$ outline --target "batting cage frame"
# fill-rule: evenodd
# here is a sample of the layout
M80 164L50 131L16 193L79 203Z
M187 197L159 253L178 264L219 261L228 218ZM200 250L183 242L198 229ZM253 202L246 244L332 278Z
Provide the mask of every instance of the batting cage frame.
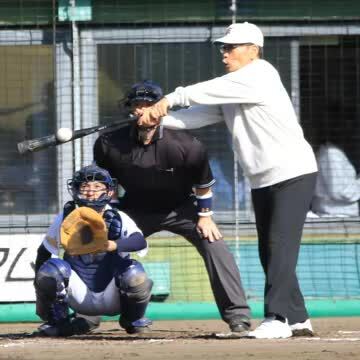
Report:
M66 180L72 177L73 171L93 161L92 147L98 135L94 134L25 156L16 153L16 143L26 139L53 134L58 128L83 129L111 123L121 116L118 103L132 84L145 78L160 79L165 92L171 92L178 82L185 85L223 74L222 66L217 49L211 42L223 35L225 26L231 22L231 13L217 19L187 17L177 21L172 17L151 21L147 18L140 23L129 23L125 18L114 23L114 2L101 5L98 1L82 3L54 1L47 20L0 26L0 63L9 70L4 82L6 86L0 98L4 99L4 110L0 109L0 119L6 132L6 153L0 165L3 183L0 188L3 198L0 219L0 272L3 285L0 300L1 322L37 321L34 308L33 271L37 248L54 216L70 198L65 185ZM326 93L321 95L330 103L332 87L316 87L314 78L321 73L311 74L312 56L324 57L324 63L330 63L331 51L344 57L339 78L355 77L354 99L360 95L360 65L347 65L350 57L360 61L360 26L357 19L345 16L337 21L314 17L308 23L305 18L256 18L267 41L263 55L278 68L306 135L315 143L317 139L312 127L317 116L316 109L320 101L312 103L318 89ZM360 316L360 226L358 217L309 217L306 222L297 271L311 316ZM224 124L192 132L209 148L210 162L218 181L214 189L215 217L239 267L254 317L263 317L262 296L264 279L257 253L257 239L249 185L238 167ZM150 238L151 251L144 265L155 283L153 301L148 308L149 316L154 319L215 318L219 317L201 257L183 238L162 231ZM345 80L339 81L342 101L345 105L348 95ZM53 194L47 195L36 187L36 181ZM249 14L244 13L236 18L244 22ZM235 2L235 11L245 11L240 5ZM354 68L350 76L346 71L348 66ZM44 97L52 101L51 105L43 103ZM331 77L326 75L321 82L331 81ZM204 11L205 1L198 5ZM359 115L359 108L352 112Z

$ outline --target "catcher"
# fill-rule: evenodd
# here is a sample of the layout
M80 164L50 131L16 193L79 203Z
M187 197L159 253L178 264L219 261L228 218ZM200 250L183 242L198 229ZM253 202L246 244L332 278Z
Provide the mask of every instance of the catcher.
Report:
M152 281L148 277L141 263L130 258L129 252L137 252L140 257L147 253L147 244L141 231L131 219L124 213L111 207L110 201L117 185L106 170L91 164L74 173L73 179L68 180L68 189L74 200L65 204L63 211L57 215L38 250L35 266L36 314L46 322L38 328L40 335L49 336L67 336L86 333L99 326L102 314L112 316L120 313L119 325L131 334L147 331L152 322L144 316L151 295ZM69 313L70 308L75 311L71 316Z

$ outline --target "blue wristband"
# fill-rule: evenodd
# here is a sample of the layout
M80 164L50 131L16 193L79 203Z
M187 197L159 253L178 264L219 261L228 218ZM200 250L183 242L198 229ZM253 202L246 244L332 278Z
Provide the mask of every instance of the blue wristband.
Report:
M212 193L208 193L210 194L202 195L203 196L198 195L196 196L197 200L197 212L199 216L209 216L213 215L212 206Z

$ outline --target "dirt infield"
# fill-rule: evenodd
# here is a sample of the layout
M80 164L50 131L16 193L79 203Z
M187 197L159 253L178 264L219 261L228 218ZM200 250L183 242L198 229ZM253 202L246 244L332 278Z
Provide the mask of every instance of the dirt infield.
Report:
M280 340L235 339L223 338L218 335L229 332L227 326L219 320L181 321L156 321L152 328L152 332L141 335L128 335L118 327L117 322L104 322L99 329L89 335L66 338L34 338L29 335L40 324L0 324L0 359L32 359L36 360L99 359L167 359L172 360L187 359L226 360L253 359L330 360L360 359L360 318L328 318L326 319L314 319L313 324L317 333L314 338L295 338Z

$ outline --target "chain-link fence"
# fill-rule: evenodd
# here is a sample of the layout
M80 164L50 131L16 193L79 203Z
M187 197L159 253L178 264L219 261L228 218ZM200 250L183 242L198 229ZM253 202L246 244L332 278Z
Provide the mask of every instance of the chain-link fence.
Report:
M70 1L0 1L0 182L0 227L1 233L0 260L1 282L5 281L0 301L16 300L12 295L17 281L24 282L31 294L32 267L37 248L47 227L68 198L65 181L72 176L73 171L93 161L92 147L97 134L59 146L22 156L17 152L16 145L20 141L52 134L60 127L79 129L117 120L123 115L118 103L134 83L147 78L158 82L166 93L181 85L187 85L222 75L224 71L220 53L211 41L220 36L232 21L250 21L259 25L265 36L264 57L277 68L293 103L306 137L320 157L329 154L326 149L330 142L340 154L334 173L324 164L324 186L334 186L329 194L340 201L348 210L327 214L321 212L321 190L316 199L305 228L304 239L298 270L305 295L309 297L360 297L359 272L360 257L359 250L360 228L357 224L360 187L358 176L360 169L359 135L360 55L360 6L356 1L331 2L291 1L176 1ZM224 124L192 131L207 146L211 166L217 182L213 189L215 217L237 259L249 297L262 297L263 277L257 254L256 237L249 186L234 158L231 137ZM184 240L167 233L161 233L150 239L149 268L158 283L165 287L174 301L212 299L202 261L193 248ZM341 160L348 161L348 167L342 167Z

